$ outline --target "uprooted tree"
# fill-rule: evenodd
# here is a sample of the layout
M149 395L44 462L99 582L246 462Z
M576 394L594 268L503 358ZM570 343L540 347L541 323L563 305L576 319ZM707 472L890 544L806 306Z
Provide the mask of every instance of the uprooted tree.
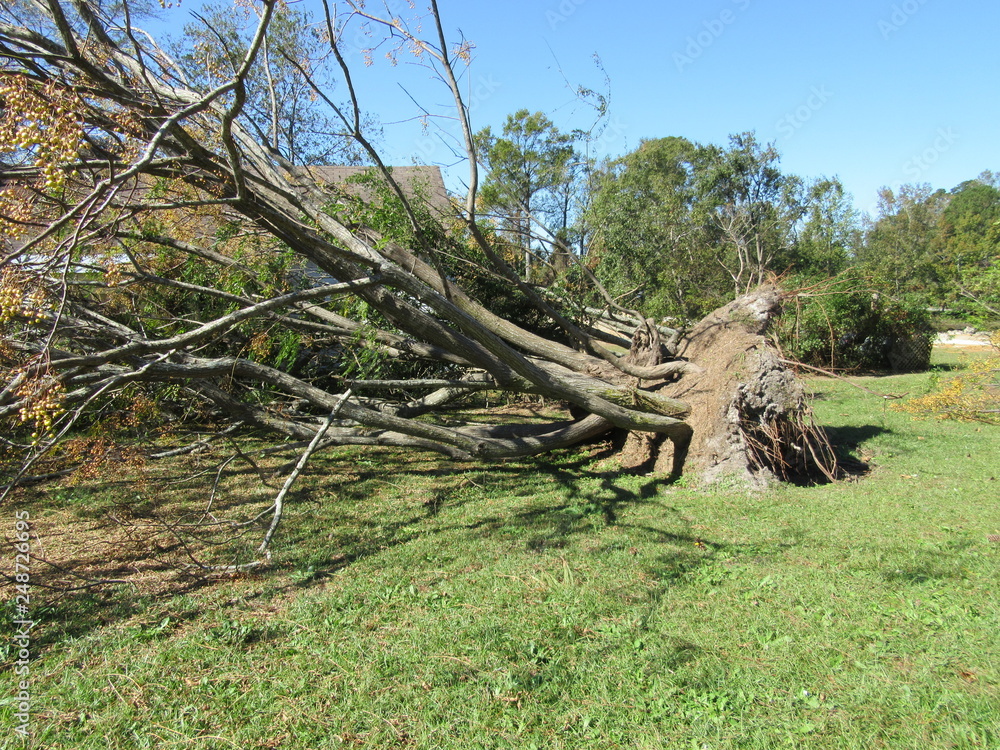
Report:
M241 4L250 31L238 34L217 30L208 20L189 53L159 48L124 4L21 0L0 3L0 145L3 170L0 215L5 235L0 296L5 379L0 402L8 454L21 450L20 476L28 476L34 460L76 430L101 418L141 440L150 400L169 413L206 413L220 431L242 424L308 444L307 453L333 445L389 445L436 451L458 459L492 460L543 453L610 433L629 434L631 463L661 470L785 477L835 471L828 445L812 426L802 389L763 335L781 300L776 289L763 288L736 300L681 335L601 299L599 282L580 261L543 288L525 282L495 231L478 217L475 140L459 82L471 45L447 41L434 1L430 9L431 39L420 38L402 19L372 16L361 3L323 4L318 23L299 26L315 33L310 44L289 43L290 7L267 1ZM347 43L358 24L391 54L412 54L448 87L469 165L468 194L448 222L429 215L418 191L403 189L366 136ZM289 135L301 97L280 96L279 81L292 76L324 117L308 121L325 138L340 138L366 153L379 183L367 191L340 192L326 185L288 144L310 141ZM435 410L482 390L537 395L567 403L573 417L547 424L493 426L434 418ZM518 300L520 315L498 315L497 295ZM338 103L328 87L335 73L347 103Z

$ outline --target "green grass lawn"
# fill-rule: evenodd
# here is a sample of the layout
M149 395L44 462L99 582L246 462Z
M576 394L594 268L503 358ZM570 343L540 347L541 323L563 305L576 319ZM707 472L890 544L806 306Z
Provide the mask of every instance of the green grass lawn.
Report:
M852 748L999 748L1000 744L1000 546L986 537L1000 532L1000 428L914 419L889 408L889 402L835 380L813 379L817 417L847 452L872 466L864 478L818 487L782 487L754 494L734 487L701 487L619 474L594 451L484 467L377 449L345 451L316 458L294 493L268 569L249 575L192 576L165 561L180 550L164 536L129 567L108 567L102 575L130 581L59 595L33 587L32 727L35 746L49 748ZM119 484L39 490L21 500L39 529L58 517L68 560L76 523L81 544L111 524L134 529L169 503L202 508L221 453L176 464L127 498ZM259 512L275 491L258 489L253 471L228 477L220 494L255 502L243 515ZM927 390L935 374L858 379L879 393L919 395ZM14 679L10 652L0 720L12 743ZM219 500L219 517L235 517L241 507ZM170 485L199 462L207 474ZM231 561L231 547L201 553ZM242 545L249 550L261 537L256 527Z

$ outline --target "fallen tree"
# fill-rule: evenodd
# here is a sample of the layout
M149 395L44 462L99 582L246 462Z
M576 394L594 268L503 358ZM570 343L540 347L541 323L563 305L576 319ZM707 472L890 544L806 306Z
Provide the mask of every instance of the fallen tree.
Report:
M9 240L4 249L0 318L7 381L0 395L0 416L15 425L5 440L27 456L18 473L27 476L33 461L80 425L102 418L138 440L152 400L174 415L202 408L221 431L238 422L309 444L309 453L334 445L389 445L436 451L456 458L490 460L539 454L615 432L632 435L631 463L675 474L688 469L712 476L722 471L746 477L834 474L835 463L820 433L813 428L801 389L762 336L781 303L777 290L762 288L715 312L680 339L607 299L590 307L524 282L476 214L478 175L471 126L457 79L469 45L448 43L432 2L432 39L419 38L401 19L375 17L354 2L340 15L327 3L317 32L350 100L339 106L320 82L319 59L291 55L274 29L286 7L269 1L253 5L244 48L220 33L217 61L197 74L156 45L122 6L54 1L4 5L0 17L3 173L0 212ZM399 183L367 139L343 39L359 21L414 52L449 88L469 164L469 191L446 232ZM339 136L363 148L387 191L378 207L332 194L276 135L287 119L276 84L278 60L339 126ZM547 424L495 425L432 418L436 411L481 390L537 395L569 404L573 417ZM548 336L493 313L488 295L476 297L468 280L485 277L507 290L556 332ZM574 289L586 282L600 300L600 286L580 263ZM623 320L637 323L631 339L622 332ZM292 273L308 264L323 277Z

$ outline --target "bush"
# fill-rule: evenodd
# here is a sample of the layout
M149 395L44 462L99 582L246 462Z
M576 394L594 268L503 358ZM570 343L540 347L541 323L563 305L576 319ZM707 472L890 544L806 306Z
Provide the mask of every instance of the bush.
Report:
M889 370L900 372L925 370L929 368L931 346L934 335L928 316L922 307L897 300L875 290L850 290L815 294L798 294L794 310L788 305L776 331L777 339L786 355L803 363L831 369Z
M992 342L995 350L991 356L971 363L965 371L956 377L938 382L930 393L907 401L901 404L892 404L894 409L925 417L1000 425L1000 331L993 333Z

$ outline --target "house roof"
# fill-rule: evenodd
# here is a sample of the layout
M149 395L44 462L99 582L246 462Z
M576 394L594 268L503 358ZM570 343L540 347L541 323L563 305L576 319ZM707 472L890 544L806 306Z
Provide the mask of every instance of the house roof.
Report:
M453 215L452 204L444 184L440 168L435 166L404 166L402 167L389 167L392 176L408 199L424 201L432 214L440 220ZM312 178L322 185L334 186L369 203L376 199L375 191L369 186L355 182L349 182L350 178L375 171L373 167L341 166L311 166L303 168Z

